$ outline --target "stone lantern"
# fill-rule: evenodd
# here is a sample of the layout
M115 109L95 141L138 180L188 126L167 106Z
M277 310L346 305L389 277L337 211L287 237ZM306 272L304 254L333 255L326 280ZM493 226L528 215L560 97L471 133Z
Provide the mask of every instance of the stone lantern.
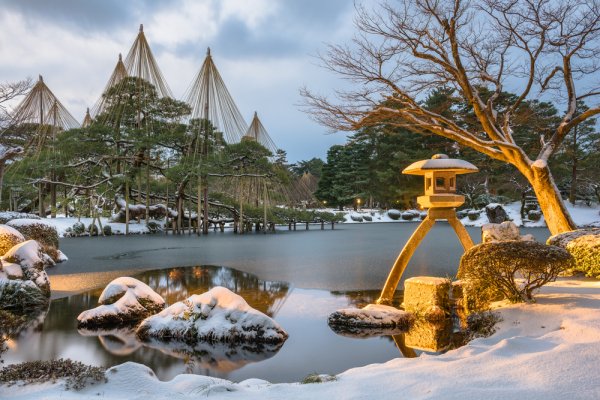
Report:
M478 172L478 168L466 161L458 159L450 159L447 155L437 154L430 159L418 161L405 168L402 173L412 175L424 175L424 184L425 194L417 198L418 205L428 209L427 216L416 229L407 242L393 265L384 287L377 302L379 304L391 304L396 288L409 261L417 247L437 220L447 220L456 233L465 251L473 246L473 242L465 228L457 218L455 208L461 206L464 202L464 196L456 194L456 175Z

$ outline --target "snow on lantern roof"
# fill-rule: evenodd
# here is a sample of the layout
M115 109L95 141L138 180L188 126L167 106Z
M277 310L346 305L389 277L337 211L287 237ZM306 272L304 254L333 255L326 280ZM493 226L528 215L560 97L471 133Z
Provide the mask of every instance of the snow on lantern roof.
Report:
M464 160L456 159L450 159L446 154L435 154L432 158L415 162L407 167L402 172L403 174L418 175L424 175L428 172L436 170L451 172L458 174L464 174L477 172L478 168L469 162Z

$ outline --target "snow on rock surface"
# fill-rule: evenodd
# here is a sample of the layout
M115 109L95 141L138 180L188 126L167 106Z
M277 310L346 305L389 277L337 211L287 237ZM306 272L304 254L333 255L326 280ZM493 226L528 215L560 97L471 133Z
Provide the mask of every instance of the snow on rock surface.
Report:
M521 237L519 229L513 221L505 221L499 224L490 223L482 225L482 243L513 240L534 241L534 237L530 234L522 236Z
M280 343L286 340L288 335L273 319L249 306L243 298L226 288L218 286L200 295L194 295L183 301L175 303L158 314L147 318L141 323L137 330L138 336L144 339L152 338L173 339L195 344L199 341L236 343L241 342L268 343Z
M121 277L114 280L106 286L99 299L100 306L93 309L82 312L78 317L78 327L83 328L110 327L128 324L132 324L140 320L164 309L165 303L164 299L144 283L136 279L128 277Z
M340 328L335 330L345 330L344 328L367 328L386 328L395 329L401 331L406 331L410 325L413 319L412 314L391 306L374 304L369 304L362 309L354 308L348 308L339 310L331 314L328 318L328 324L333 328Z
M34 240L28 240L14 246L0 258L3 266L2 268L6 271L11 267L13 271L17 271L17 265L22 271L22 277L26 280L30 280L45 293L49 293L50 289L49 279L43 268L54 265L54 261L46 254L42 250L38 242Z
M25 237L21 233L15 229L7 225L0 225L0 255L4 254L11 248L16 245L25 241Z

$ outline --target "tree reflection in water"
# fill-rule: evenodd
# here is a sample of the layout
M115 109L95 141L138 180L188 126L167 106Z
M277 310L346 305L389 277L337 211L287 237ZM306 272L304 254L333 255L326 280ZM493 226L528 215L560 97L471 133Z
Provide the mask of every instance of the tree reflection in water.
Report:
M228 373L249 364L270 358L279 351L280 346L255 346L244 344L234 346L215 344L198 344L194 347L174 342L163 343L155 341L143 343L135 337L135 326L111 330L77 330L77 315L83 311L97 306L99 297L103 289L99 288L88 292L52 301L49 310L26 319L22 324L10 330L11 346L7 354L8 362L53 359L69 354L76 354L75 358L88 364L110 366L126 361L139 362L154 368L159 376L179 368L183 360L187 372L224 376ZM276 315L285 302L290 292L290 284L283 282L262 281L253 275L225 267L211 266L196 266L164 269L144 272L133 277L147 284L165 299L169 305L195 294L203 293L216 286L223 286L242 296L250 306L272 317ZM0 327L0 334L9 334Z

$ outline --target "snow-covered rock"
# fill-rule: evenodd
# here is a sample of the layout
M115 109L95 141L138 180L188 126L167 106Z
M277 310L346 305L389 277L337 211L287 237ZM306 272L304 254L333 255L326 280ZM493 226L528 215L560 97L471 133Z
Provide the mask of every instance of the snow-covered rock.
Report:
M44 268L48 266L54 265L54 261L46 254L42 250L38 242L34 240L29 240L18 244L13 247L1 257L3 270L7 271L7 268L11 268L16 272L17 266L21 268L22 272L22 276L24 280L31 280L39 288L44 292L50 292L50 287L49 280Z
M165 303L164 299L144 283L136 279L128 277L120 277L108 284L101 294L99 300L100 306L93 309L82 312L78 317L78 328L87 328L114 327L125 325L131 325L142 319L154 314L164 309Z
M490 223L482 225L482 243L514 240L535 241L535 238L530 234L521 236L519 228L511 221L505 221L499 224Z
M355 308L349 308L338 310L328 317L328 323L335 331L346 330L342 328L356 328L391 329L401 331L406 331L410 325L413 319L412 314L402 310L386 305L370 304L361 309Z
M412 220L420 216L420 212L419 212L415 210L408 210L401 213L401 218L408 221Z
M495 203L489 203L485 208L485 212L490 223L494 223L499 224L503 222L509 220L508 215L501 204Z
M0 225L0 255L4 254L11 248L16 245L25 241L25 237L21 233L15 229L7 225Z
M279 324L263 313L250 307L242 297L223 287L216 286L207 292L200 295L194 295L183 301L175 303L158 314L147 318L139 325L137 332L138 336L143 339L153 338L174 339L194 344L200 341L237 343L242 342L265 343L280 343L286 340L288 335Z

